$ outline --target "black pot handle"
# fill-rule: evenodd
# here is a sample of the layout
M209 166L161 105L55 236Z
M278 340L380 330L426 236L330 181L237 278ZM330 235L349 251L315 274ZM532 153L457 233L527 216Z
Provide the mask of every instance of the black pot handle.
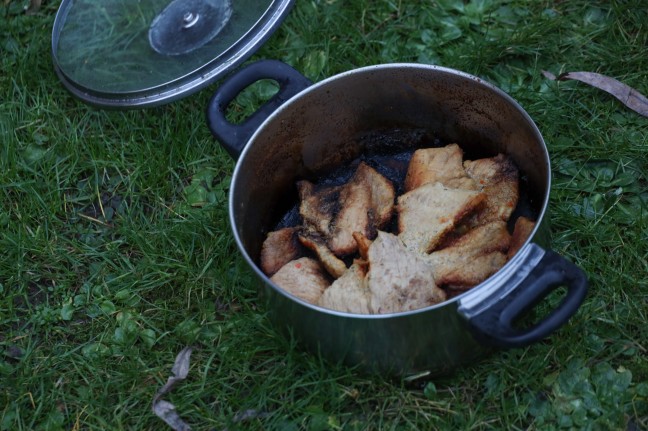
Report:
M576 312L585 298L588 288L588 279L581 269L558 254L549 250L545 251L535 244L529 245L544 253L537 263L520 282L520 283L505 296L496 300L493 304L469 317L470 326L480 342L497 347L522 347L541 340L565 324ZM566 287L567 291L559 305L546 317L529 328L515 328L514 323L528 312L550 293L561 287ZM522 266L528 263L523 261Z
M307 78L285 63L275 60L262 60L251 64L233 73L217 88L208 105L207 112L207 123L212 133L233 159L237 160L248 140L264 121L280 106L289 99L312 84ZM272 79L279 84L279 91L241 124L233 124L226 119L226 111L230 103L245 89L256 82L263 79Z

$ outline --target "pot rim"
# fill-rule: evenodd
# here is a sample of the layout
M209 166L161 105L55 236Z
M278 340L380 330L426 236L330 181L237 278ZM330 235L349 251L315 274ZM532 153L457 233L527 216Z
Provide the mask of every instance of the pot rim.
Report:
M487 81L474 75L455 69L442 66L413 63L381 63L348 70L316 82L288 100L268 116L254 132L245 145L235 166L232 176L233 180L228 199L228 209L230 226L237 246L247 263L261 280L283 296L307 308L333 316L352 319L385 319L402 318L438 309L458 302L458 307L466 299L470 299L474 304L476 297L486 299L502 288L503 282L507 274L511 274L525 259L533 239L539 230L548 208L551 185L551 164L547 146L541 133L534 121L518 102L501 89ZM493 92L504 99L526 119L544 149L545 163L547 167L546 184L546 192L542 200L535 225L531 233L518 252L495 273L482 282L465 292L445 301L426 307L402 312L378 314L360 314L343 312L315 305L289 293L271 281L249 254L243 244L236 228L234 195L237 185L236 179L245 164L246 156L251 150L258 135L262 133L264 128L292 106L295 101L336 81L354 75L387 69L404 69L402 68L454 75L473 81Z

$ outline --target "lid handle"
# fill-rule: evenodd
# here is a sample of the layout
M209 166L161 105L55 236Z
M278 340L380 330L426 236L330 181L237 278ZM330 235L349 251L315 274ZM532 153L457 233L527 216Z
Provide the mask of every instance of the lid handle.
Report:
M207 123L212 133L233 159L237 160L250 138L266 119L285 102L311 85L311 81L285 63L275 60L261 60L236 71L225 80L216 90L207 107ZM244 90L256 82L265 79L270 79L276 81L280 87L278 92L240 124L234 124L227 120L226 115L227 109L233 100Z
M200 14L198 13L191 12L187 12L183 15L182 24L182 28L186 28L185 29L193 27L198 21L200 18Z

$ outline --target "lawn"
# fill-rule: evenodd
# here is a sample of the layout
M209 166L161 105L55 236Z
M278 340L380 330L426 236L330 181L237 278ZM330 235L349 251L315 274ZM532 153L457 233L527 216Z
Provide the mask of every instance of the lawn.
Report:
M194 346L188 377L165 396L193 429L289 430L544 429L648 430L648 119L630 110L608 94L576 81L549 81L541 72L591 71L606 74L648 94L648 9L644 0L502 1L299 0L283 25L252 59L273 58L289 63L314 81L364 65L392 62L432 63L466 71L497 85L517 100L537 123L549 148L554 176L549 215L553 237L552 248L581 267L590 276L590 293L574 318L551 337L530 347L501 351L445 377L404 381L325 362L278 334L268 322L255 279L236 249L227 219L228 186L234 164L208 131L203 112L216 85L170 105L129 112L94 109L72 97L59 82L51 63L51 29L60 0L46 0L35 13L26 14L27 0L2 0L0 8L0 430L50 430L165 429L166 425L150 411L153 397L169 376L176 356L185 346ZM267 97L268 85L257 85L238 98L232 117L243 117Z

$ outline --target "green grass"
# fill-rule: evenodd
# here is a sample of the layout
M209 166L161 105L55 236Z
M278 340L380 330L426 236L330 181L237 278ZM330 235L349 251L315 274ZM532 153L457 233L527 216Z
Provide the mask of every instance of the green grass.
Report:
M591 292L578 314L552 337L531 347L499 352L448 377L406 383L323 362L277 334L266 320L254 279L236 250L227 221L226 196L233 163L210 135L203 116L211 90L160 108L123 112L98 111L74 99L60 84L50 62L51 27L60 1L48 1L35 16L21 13L27 1L5 0L0 16L0 430L63 429L159 429L165 426L151 411L151 399L169 375L176 354L186 345L195 346L189 378L166 397L194 429L363 430L458 429L568 429L635 430L648 428L648 245L648 120L626 109L610 96L578 82L549 82L540 73L586 70L608 74L648 94L648 12L643 1L452 1L421 2L350 0L299 0L285 23L255 57L283 59L315 81L355 67L386 62L435 63L479 75L513 95L537 122L549 147L554 170L550 215L555 249L582 267L591 278ZM260 85L238 99L238 116L251 111L268 90Z

